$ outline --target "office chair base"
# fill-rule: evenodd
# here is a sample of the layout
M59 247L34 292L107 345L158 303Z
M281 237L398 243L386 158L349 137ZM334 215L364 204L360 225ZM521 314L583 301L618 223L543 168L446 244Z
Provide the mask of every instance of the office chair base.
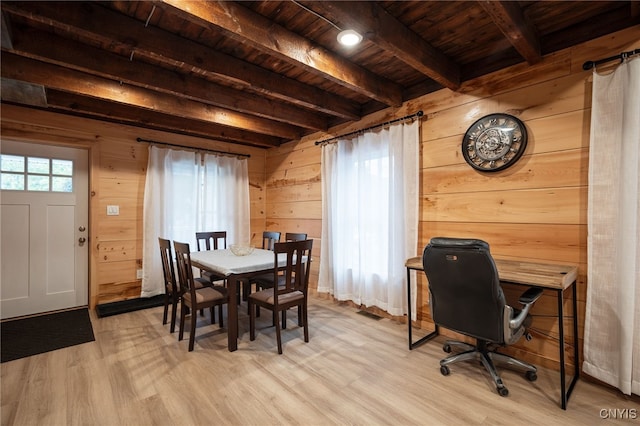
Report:
M535 381L537 378L537 368L531 364L519 360L507 355L496 352L490 349L488 342L479 340L476 346L462 342L450 340L443 345L443 350L450 354L452 347L462 348L464 352L452 355L440 361L440 370L442 375L446 376L450 374L449 364L451 364L462 361L475 360L480 360L484 367L490 374L496 386L497 393L502 396L508 396L508 390L504 385L501 378L498 373L494 363L498 363L503 364L509 367L514 367L525 371L525 377L530 381Z

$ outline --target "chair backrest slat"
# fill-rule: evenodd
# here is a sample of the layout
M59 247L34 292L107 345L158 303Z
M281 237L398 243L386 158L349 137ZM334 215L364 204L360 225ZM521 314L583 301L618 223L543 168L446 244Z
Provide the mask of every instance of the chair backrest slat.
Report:
M263 232L262 241L262 249L269 250L273 250L274 248L274 244L279 242L280 240L281 233L280 232L272 231L265 231Z
M178 294L178 285L174 267L174 263L170 241L162 238L158 238L163 268L163 273L165 285L165 288L168 294Z
M299 241L306 240L307 238L307 234L305 233L285 233L285 241Z
M190 248L188 243L183 243L174 241L178 270L178 274L180 286L183 292L192 293L195 299L195 287L194 283L193 270L190 257Z
M213 232L196 232L197 247L198 251L209 250L227 249L227 231L215 231Z

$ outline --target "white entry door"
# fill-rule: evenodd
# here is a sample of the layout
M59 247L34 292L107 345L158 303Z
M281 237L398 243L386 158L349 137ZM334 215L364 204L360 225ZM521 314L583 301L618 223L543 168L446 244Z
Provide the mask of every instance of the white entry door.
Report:
M88 154L86 150L3 140L0 149L1 154L0 169L1 234L0 261L0 315L2 319L80 306L88 305L88 251L89 241L88 218Z

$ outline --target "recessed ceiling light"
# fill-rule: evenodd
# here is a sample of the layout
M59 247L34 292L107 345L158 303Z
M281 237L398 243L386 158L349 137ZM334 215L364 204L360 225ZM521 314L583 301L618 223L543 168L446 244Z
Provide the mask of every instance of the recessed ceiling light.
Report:
M338 34L337 38L340 43L345 46L353 46L358 44L362 41L363 37L357 32L353 30L344 30Z

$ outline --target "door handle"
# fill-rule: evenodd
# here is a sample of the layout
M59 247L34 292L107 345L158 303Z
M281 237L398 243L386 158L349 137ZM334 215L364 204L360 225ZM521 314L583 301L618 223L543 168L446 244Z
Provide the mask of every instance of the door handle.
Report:
M82 237L81 236L78 240L80 246L84 245L85 241L86 243L86 238Z

